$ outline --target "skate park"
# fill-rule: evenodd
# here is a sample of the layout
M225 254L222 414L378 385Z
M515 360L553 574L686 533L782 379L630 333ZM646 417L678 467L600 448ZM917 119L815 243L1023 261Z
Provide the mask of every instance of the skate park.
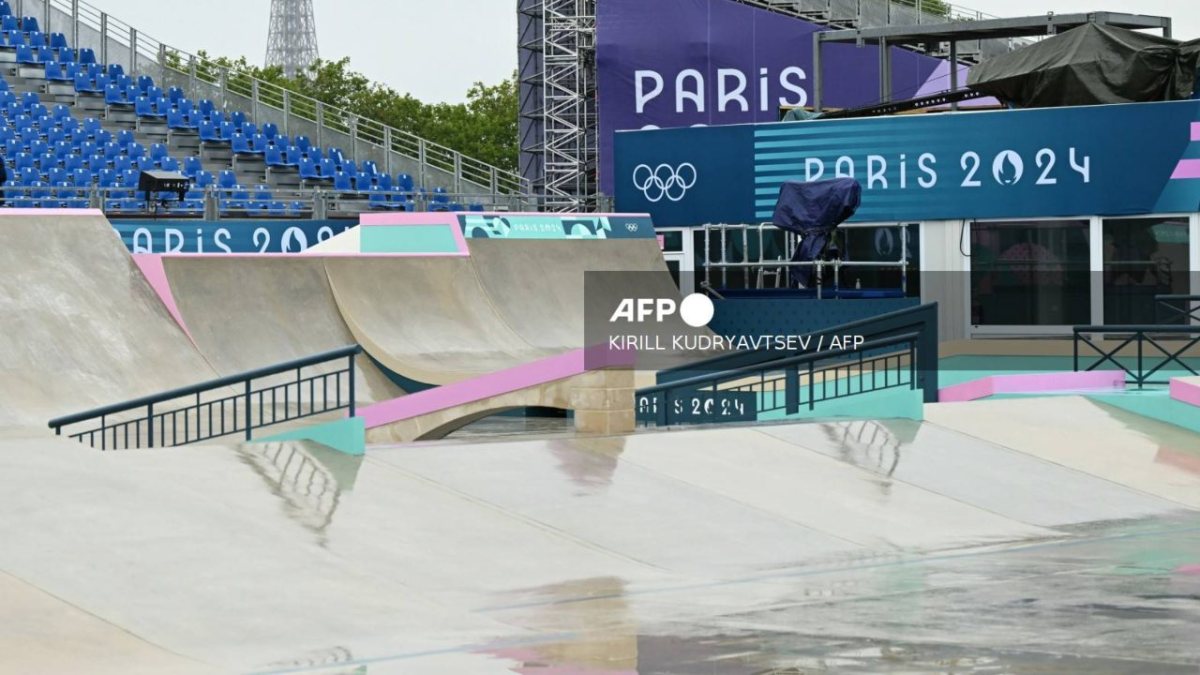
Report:
M250 214L215 190L169 214L131 212L132 204L33 197L34 186L0 210L0 334L0 643L0 672L502 673L851 672L1195 672L1200 585L1200 182L1189 173L1200 117L1194 100L1036 110L997 110L616 132L616 202L609 208L539 209L535 199L461 195L461 208L385 209L364 193L361 213L321 214L314 204ZM926 139L918 127L1033 119L1004 139L1024 161L1024 179L1004 184L1003 152L979 147L983 194L916 199L879 189L863 156L856 178L820 193L853 142L912 158L906 179L917 186L919 153L877 139ZM1139 169L1159 182L1128 186L1096 147L1070 136L1062 144L1090 154L1088 183L1066 196L1033 186L1044 136L1097 125L1170 127ZM618 299L670 300L676 314L638 336L789 338L787 345L657 357L645 338L634 351L601 348L611 334ZM783 182L803 181L797 208L835 195L856 205L822 233L844 252L778 218ZM1124 222L1155 237L1158 259L1122 261ZM957 148L935 147L943 189L959 186ZM1120 281L1163 259L1175 266L1155 284ZM695 326L677 308L698 293L713 311ZM807 181L803 155L813 143L826 174ZM728 157L758 158L741 177L722 171ZM652 191L660 164L673 171L658 201ZM1072 171L1069 149L1052 175L1065 185ZM685 183L687 162L696 180L677 201L665 195ZM1116 135L1113 154L1145 142ZM897 186L902 171L892 158L884 174ZM807 239L821 250L789 260ZM247 241L228 251L196 242ZM280 246L259 250L256 228Z

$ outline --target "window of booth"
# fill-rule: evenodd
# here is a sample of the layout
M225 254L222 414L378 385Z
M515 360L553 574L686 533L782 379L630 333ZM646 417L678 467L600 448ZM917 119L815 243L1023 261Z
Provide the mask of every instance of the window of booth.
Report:
M1190 218L1185 217L1150 217L1105 219L1102 224L1103 252L1104 324L1150 324L1160 322L1154 296L1161 294L1186 294L1190 292L1189 251Z
M970 278L971 324L979 326L1054 326L1088 324L1091 312L1089 267L1090 259L1089 220L972 222L970 232Z

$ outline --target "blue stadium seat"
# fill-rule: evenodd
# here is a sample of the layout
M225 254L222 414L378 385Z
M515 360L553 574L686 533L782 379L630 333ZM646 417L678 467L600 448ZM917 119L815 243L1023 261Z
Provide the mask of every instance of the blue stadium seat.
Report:
M240 126L239 131L246 136L252 137L259 132L256 126L253 122L245 122Z
M46 153L48 148L46 143L40 139L36 139L29 142L29 152L36 157Z
M113 187L117 185L117 173L111 169L103 169L96 173L98 187Z
M249 194L247 191L240 189L240 186L236 186L236 189L230 192L226 198L222 200L222 204L223 208L237 210L245 210L249 205Z
M339 148L333 147L326 150L326 157L332 160L336 165L340 166L344 164L345 159L342 152Z
M13 12L9 3L7 0L0 0L0 16L5 16L12 15Z
M49 34L49 46L56 49L69 47L66 36L62 33L53 32Z
M375 185L372 177L365 173L353 174L355 189L359 191L367 191L376 186Z
M358 173L356 163L352 160L346 160L342 162L341 161L340 166L341 170L345 172L353 175Z
M180 87L173 86L168 89L167 95L170 100L174 103L186 98L183 91Z
M205 119L207 119L211 116L215 109L215 107L212 101L208 99L201 99L196 103L196 108Z
M397 189L407 192L412 192L415 188L414 181L411 175L405 173L401 173L396 176L396 181L395 185Z
M47 181L52 184L57 184L61 182L66 182L68 175L65 169L57 166L51 166L46 169Z
M61 82L66 81L72 81L72 79L66 72L66 70L61 63L48 63L46 66L45 75L45 79L49 81Z
M223 122L227 121L224 114L218 110L214 110L205 117L214 123L214 124L219 130Z
M180 167L178 160L170 156L162 158L159 162L159 168L164 171L178 171Z
M16 50L16 62L23 64L37 64L38 62L36 55L32 47L26 46L18 46Z
M33 30L25 30L28 46L36 48L47 46L47 40L45 35L39 31Z
M111 63L107 65L105 72L111 78L117 78L124 75L124 68L119 64L115 63Z
M127 145L126 148L126 155L132 159L142 158L145 154L145 148L139 143L134 142Z
M159 86L152 85L145 89L145 95L151 99L156 100L164 97L164 92Z
M169 152L167 146L161 143L155 143L150 146L149 155L150 160L156 163L161 163L161 160L169 156Z
M5 15L0 20L0 29L7 31L21 31L19 17L14 16L10 13Z
M174 101L174 105L177 110L189 116L189 119L194 125L196 118L201 117L197 114L193 114L194 107L192 101L186 98L185 96Z
M55 51L47 47L41 46L37 48L37 53L36 57L38 63L43 64L54 62L57 57Z
M116 83L109 83L105 89L105 103L109 105L129 105L125 97L125 90Z
M231 113L230 112L229 119L235 127L240 129L244 124L246 122L245 113L239 110Z
M30 16L26 16L21 19L21 29L27 32L39 32L40 28L36 17Z
M433 202L439 204L448 204L450 200L445 188L441 187L436 187L433 191Z
M189 156L184 158L182 173L189 178L195 179L199 172L203 171L203 165L199 156Z
M154 105L155 101L144 95L136 97L135 106L135 111L138 117L149 118L161 118L165 116L157 112Z
M71 117L70 107L62 104L56 104L51 110L51 116L57 120L65 119Z
M255 186L255 189L253 199L257 201L271 201L273 197L269 186L261 184Z
M97 64L93 48L80 48L78 52L79 64Z
M376 163L370 160L365 160L360 167L360 173L365 173L373 177L379 174Z
M338 171L334 176L333 186L335 190L342 192L353 192L353 187L350 174L343 171Z
M220 138L226 141L231 141L236 131L236 126L230 121L222 121L219 126L220 128Z
M95 173L107 167L107 163L103 156L95 155L89 157L83 157L85 163L90 172Z
M136 83L139 90L144 93L148 90L149 87L153 86L154 80L149 76L145 75L141 75L137 77Z
M95 91L95 86L93 82L89 77L86 72L77 72L74 78L74 88L76 92L90 93Z
M76 51L68 47L58 48L51 47L51 48L55 54L55 60L62 63L75 63L77 60Z
M35 120L40 120L41 117L48 115L48 110L42 103L33 103L27 107L27 113L29 117Z
M376 183L382 190L389 191L393 190L393 181L391 176L386 173L381 173L376 176Z
M277 125L272 123L265 123L262 127L261 133L268 139L274 140L279 136Z
M324 178L330 179L334 177L338 171L332 158L327 157L320 160L319 163L321 176Z
M132 160L128 156L120 155L113 160L113 169L120 173L132 169Z
M239 132L233 134L231 141L231 147L234 154L256 154L251 146L250 139L245 135Z
M376 209L393 209L395 204L389 201L387 192L377 186L373 186L369 189L368 204L369 208Z
M233 189L237 187L237 178L235 172L231 170L221 170L218 176L217 187L223 189Z
M276 146L270 146L264 150L264 161L267 166L278 167L287 166L281 150Z
M312 160L305 157L300 158L298 163L299 169L299 174L302 179L319 179L320 175L316 163Z
M196 173L194 180L194 185L198 188L206 188L212 186L214 183L214 177L210 172L203 170Z
M171 109L166 112L166 120L168 128L175 130L186 130L195 129L196 125L190 123L185 113L176 109Z
M198 123L198 129L199 137L202 142L216 142L220 140L217 127L210 121L204 120Z
M85 133L90 137L103 129L100 120L89 117L84 119L82 127Z
M96 143L98 147L113 141L114 139L113 135L110 131L102 129L95 134L94 142Z
M283 201L275 200L268 204L268 215L275 216L283 216L287 214L287 209L286 205Z
M60 128L53 126L45 131L47 143L56 144L65 140L66 136L66 132Z
M119 172L120 186L130 188L136 188L139 176L139 171L132 169L127 169Z
M79 124L78 120L73 117L68 117L61 120L61 127L65 130L69 132L79 128Z
M294 138L293 143L299 148L302 153L308 154L311 148L310 140L307 136L299 135Z
M483 212L485 209L484 205L479 203L473 203L468 205L468 211L475 212Z

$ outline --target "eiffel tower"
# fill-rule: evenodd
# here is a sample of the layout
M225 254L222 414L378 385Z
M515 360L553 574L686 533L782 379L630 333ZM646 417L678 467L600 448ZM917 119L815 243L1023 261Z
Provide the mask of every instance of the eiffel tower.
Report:
M319 58L316 33L315 19L312 0L272 0L266 58L266 66L281 66L286 76L290 78L302 73Z

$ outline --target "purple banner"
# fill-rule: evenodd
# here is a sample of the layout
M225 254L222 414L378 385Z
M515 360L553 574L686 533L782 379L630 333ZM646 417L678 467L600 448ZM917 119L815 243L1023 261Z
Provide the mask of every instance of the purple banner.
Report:
M812 34L821 28L815 24L729 0L605 0L597 3L600 180L602 192L613 194L613 132L625 130L777 121L780 106L809 106L812 98ZM828 45L823 49L824 105L830 107L852 107L879 101L878 48L840 45ZM927 81L943 61L898 49L893 50L893 97L909 98L923 88L934 92L950 88L947 77L943 87Z

